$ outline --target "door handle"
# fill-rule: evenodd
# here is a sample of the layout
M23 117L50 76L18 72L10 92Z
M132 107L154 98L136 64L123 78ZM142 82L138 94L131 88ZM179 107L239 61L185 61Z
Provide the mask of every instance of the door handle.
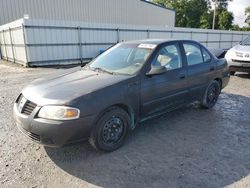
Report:
M186 77L185 74L181 74L179 77L180 79L184 79Z

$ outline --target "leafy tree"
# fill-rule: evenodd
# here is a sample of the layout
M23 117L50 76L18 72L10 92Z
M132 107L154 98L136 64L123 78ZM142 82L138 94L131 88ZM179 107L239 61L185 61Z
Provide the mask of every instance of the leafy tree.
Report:
M212 28L213 14L211 12L207 12L203 14L200 18L200 28L205 29Z
M233 1L231 0L216 0L217 1L218 10L223 10L227 9L229 1ZM214 0L212 0L212 1L216 1Z
M210 4L209 0L154 0L154 2L167 7L172 8L176 11L176 26L179 27L188 27L199 28L200 26L200 18L203 13L208 11L209 6Z
M236 31L240 31L241 29L239 25L237 24L233 24L231 30Z
M250 6L245 9L245 14L247 17L245 21L245 23L247 23L250 28Z
M226 10L222 10L218 16L218 27L219 29L228 30L232 28L232 23L234 18L232 13Z
M210 0L154 0L154 2L167 7L172 8L176 11L176 26L179 27L203 28L205 29L210 28L212 28L213 14L213 10L211 9L211 5ZM232 28L233 16L233 14L227 10L229 0L217 0L217 9L216 20L215 29L228 29Z
M188 1L187 14L186 12L188 20L187 21L186 27L200 28L200 23L202 15L203 16L207 14L204 14L208 11L208 7L209 5L207 1L203 0L190 0L192 1Z

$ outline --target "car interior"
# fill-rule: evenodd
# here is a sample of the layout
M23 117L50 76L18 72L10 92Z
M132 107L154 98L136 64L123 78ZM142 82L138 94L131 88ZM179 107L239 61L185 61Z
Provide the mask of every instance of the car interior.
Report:
M167 68L167 70L169 70L176 69L181 67L180 57L176 49L176 52L170 52L165 48L163 48L160 52L156 60L153 64L155 66L163 66Z

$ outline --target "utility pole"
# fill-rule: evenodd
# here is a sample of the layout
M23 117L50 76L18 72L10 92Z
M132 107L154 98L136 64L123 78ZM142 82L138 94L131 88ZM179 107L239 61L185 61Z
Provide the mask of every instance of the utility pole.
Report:
M216 12L217 6L217 0L212 0L214 3L214 8L213 21L212 29L214 30L215 28Z

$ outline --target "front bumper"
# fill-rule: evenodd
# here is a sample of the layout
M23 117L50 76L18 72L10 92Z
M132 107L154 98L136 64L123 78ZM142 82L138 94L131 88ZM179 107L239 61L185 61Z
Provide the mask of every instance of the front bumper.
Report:
M16 102L14 105L14 116L17 126L22 133L27 137L34 141L47 146L54 147L60 147L65 145L71 143L86 139L89 137L90 133L94 120L94 116L89 116L81 118L75 120L61 121L53 120L49 120L41 118L36 118L36 115L41 107L37 106L32 113L28 116L23 114L19 112L17 106Z
M239 72L250 72L250 61L234 60L228 60L229 69L230 71Z

